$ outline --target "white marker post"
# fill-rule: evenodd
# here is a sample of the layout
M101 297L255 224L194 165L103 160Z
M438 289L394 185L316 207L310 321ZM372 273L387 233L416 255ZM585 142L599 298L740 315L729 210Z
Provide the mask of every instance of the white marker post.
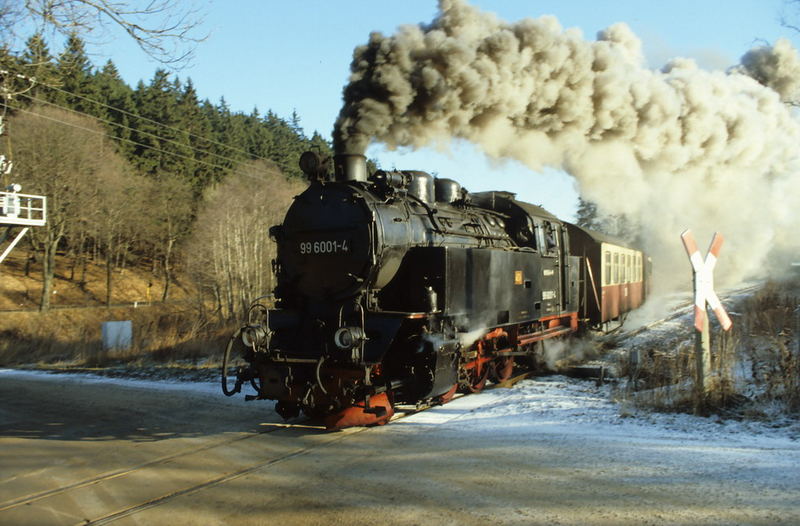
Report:
M725 332L731 328L732 322L714 290L713 272L724 238L720 233L714 233L705 261L703 260L692 232L688 229L681 234L682 240L693 268L693 272L695 312L694 323L696 330L695 346L696 372L695 414L704 413L704 378L711 367L710 358L710 335L706 304L710 305Z

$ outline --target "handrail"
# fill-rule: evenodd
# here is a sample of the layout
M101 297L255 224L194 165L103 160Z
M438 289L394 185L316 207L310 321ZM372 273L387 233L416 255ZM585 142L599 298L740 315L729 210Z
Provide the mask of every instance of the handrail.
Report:
M0 224L9 225L32 226L42 226L46 224L46 196L19 193L15 192L0 192Z

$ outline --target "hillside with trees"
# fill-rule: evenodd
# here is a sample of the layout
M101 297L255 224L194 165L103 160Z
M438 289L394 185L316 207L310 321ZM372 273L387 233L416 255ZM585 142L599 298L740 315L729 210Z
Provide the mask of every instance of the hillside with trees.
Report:
M133 88L125 83L111 60L98 68L89 61L82 39L74 33L67 37L63 51L52 53L41 34L30 36L23 52L16 54L0 47L0 111L4 124L0 153L13 160L15 169L1 180L4 187L13 182L21 184L24 192L48 196L48 224L31 230L18 250L26 250L42 269L42 289L38 307L45 312L50 306L56 256L69 266L59 277L86 286L88 264L105 266L105 303L113 304L116 276L125 268L145 269L151 276L156 298L167 302L178 275L191 281L205 316L224 322L240 318L250 299L271 291L271 260L275 253L266 233L269 226L279 221L286 207L303 186L297 162L302 151L311 149L329 155L331 145L316 132L306 136L296 112L288 118L254 108L250 113L232 111L224 98L215 103L199 99L193 83L157 68L149 82L141 81Z

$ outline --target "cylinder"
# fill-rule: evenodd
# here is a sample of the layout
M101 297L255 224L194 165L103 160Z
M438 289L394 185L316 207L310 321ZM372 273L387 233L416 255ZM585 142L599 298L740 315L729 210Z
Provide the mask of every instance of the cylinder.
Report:
M436 178L434 183L435 185L435 196L437 202L452 203L460 199L461 197L461 185L457 182L451 179L441 178Z
M363 182L367 181L367 175L366 156L359 154L339 154L334 157L334 167L336 180L341 182L348 181L359 181Z

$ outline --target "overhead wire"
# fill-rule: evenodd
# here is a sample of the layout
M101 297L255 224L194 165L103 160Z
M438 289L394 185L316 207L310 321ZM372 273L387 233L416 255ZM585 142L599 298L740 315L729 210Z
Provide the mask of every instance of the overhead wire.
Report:
M144 116L133 113L118 107L113 106L95 99L59 88L59 87L44 83L39 83L35 78L20 74L11 72L4 70L0 70L0 74L8 75L12 75L18 78L30 81L48 89L95 104L150 123L154 124L163 128L182 133L186 133L191 137L197 138L233 151L247 155L256 159L268 161L267 159L256 156L244 150L206 137L200 136L179 128L162 123Z
M102 106L132 117L160 126L164 128L182 133L187 133L191 137L201 139L236 152L245 154L263 160L267 160L253 155L249 152L211 139L193 134L185 130L164 124L154 120L125 110L90 98L85 96L64 90L55 86L42 85L50 89Z
M172 144L182 148L189 149L195 152L212 156L235 164L241 161L199 148L187 143L181 143L175 140L167 138L157 134L138 129L106 119L101 118L96 116L39 98L28 95L22 95L32 101L42 104L51 106L82 116L88 117L103 123L122 129L128 130L140 135L145 135L153 138L159 141ZM146 145L119 137L113 136L118 140L130 142L139 146L146 147ZM256 160L261 160L268 161L270 160L244 153ZM180 132L178 128L174 129ZM181 132L186 133L191 136L188 132ZM194 137L201 138L195 135ZM203 140L212 141L200 138Z
M217 165L175 152L172 152L124 138L113 135L48 116L18 106L8 105L11 109L25 113L47 120L55 122L91 133L112 139L132 144L161 153L188 160L221 170L228 171L235 174L251 178L262 182L266 182L266 180L253 174L228 167Z
M220 146L233 152L242 153L252 160L260 160L272 164L272 160L258 156L246 151L212 139L194 134L186 130L164 124L154 120L96 100L47 84L39 83L40 86L98 105L134 118L157 125L167 130L171 130L206 142ZM10 105L8 99L4 106L42 118L84 130L90 132L103 135L108 138L127 143L164 154L192 161L207 166L252 178L263 182L263 179L252 174L228 167L218 165L192 157L153 146L115 135L100 132L82 127L17 106ZM49 105L111 125L131 131L141 135L147 135L163 142L168 143L200 153L216 157L236 165L243 162L211 151L198 148L190 144L184 144L157 134L134 128L70 108L23 93L19 94L33 101ZM36 83L36 79L23 75L0 70L0 74L11 75Z

